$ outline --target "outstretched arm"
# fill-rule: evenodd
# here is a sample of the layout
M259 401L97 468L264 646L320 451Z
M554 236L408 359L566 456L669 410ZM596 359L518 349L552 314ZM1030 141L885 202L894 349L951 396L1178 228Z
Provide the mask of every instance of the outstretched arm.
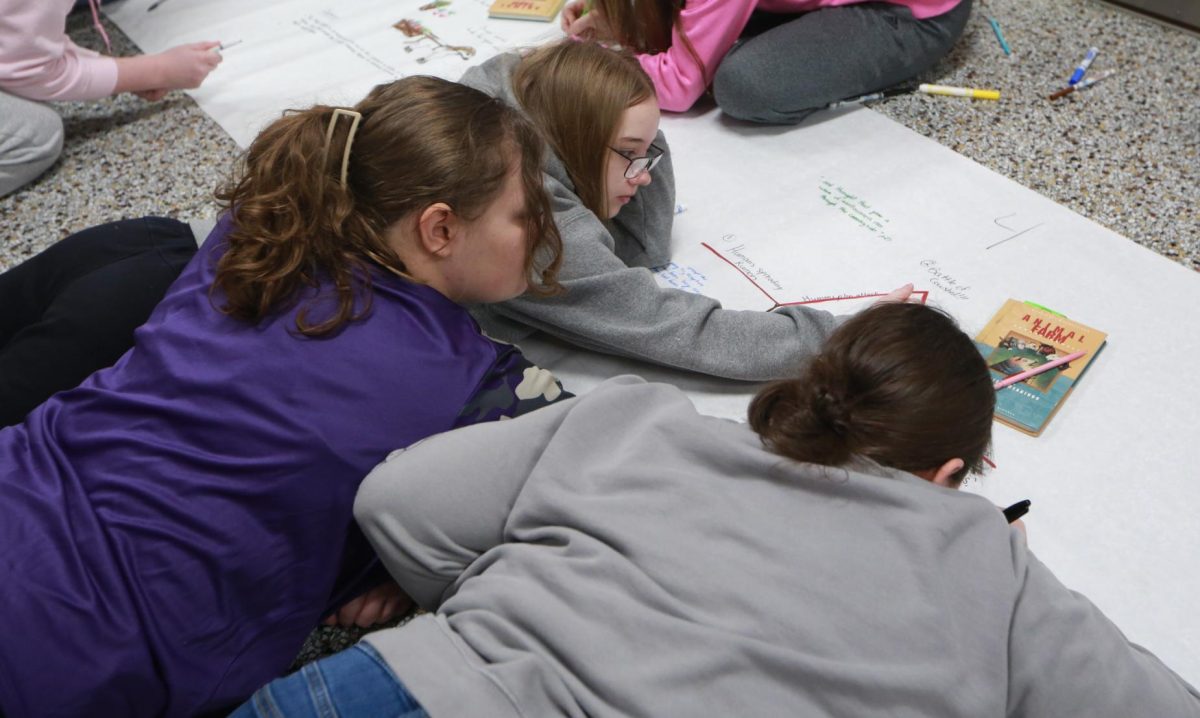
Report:
M1065 588L1035 556L1017 547L1018 568L1023 580L1010 627L1009 715L1030 716L1086 715L1091 716L1200 716L1200 693L1159 661L1153 654L1130 642L1088 599Z
M161 53L116 59L118 72L114 94L125 92L137 93L148 99L159 99L167 91L177 89L192 89L198 87L223 59L217 50L221 43L215 42L200 42L174 47Z

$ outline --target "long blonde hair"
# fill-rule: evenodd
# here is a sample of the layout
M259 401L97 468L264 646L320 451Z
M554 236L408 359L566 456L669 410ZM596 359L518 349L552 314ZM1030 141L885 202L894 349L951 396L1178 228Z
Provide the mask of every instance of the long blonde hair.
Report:
M338 121L327 147L327 133L336 108L322 105L286 113L258 135L242 159L239 173L216 196L231 213L235 225L219 263L213 289L224 293L222 311L252 323L293 303L303 287L331 286L336 296L336 309L315 318L309 315L330 304L313 300L298 310L295 323L302 335L324 335L368 313L371 301L369 263L403 275L406 267L384 239L387 228L425 206L443 201L466 220L476 219L498 197L514 161L518 161L525 193L529 240L525 266L540 275L541 284L531 283L530 292L546 294L561 290L555 278L561 261L561 240L552 219L549 199L541 183L542 140L533 126L504 103L469 87L431 77L413 76L377 87L352 109L363 116L351 143L344 185L341 172L351 122Z
M569 40L539 48L522 59L512 75L512 87L517 100L538 126L564 164L581 202L598 217L606 218L605 168L610 146L626 109L656 95L653 84L632 54L605 48L595 43Z

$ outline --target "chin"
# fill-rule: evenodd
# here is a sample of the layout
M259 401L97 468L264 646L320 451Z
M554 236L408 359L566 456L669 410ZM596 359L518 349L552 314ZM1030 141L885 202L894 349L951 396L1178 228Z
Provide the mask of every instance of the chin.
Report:
M522 295L528 290L530 286L528 282L523 282L519 287L515 287L511 293L501 301L516 298Z

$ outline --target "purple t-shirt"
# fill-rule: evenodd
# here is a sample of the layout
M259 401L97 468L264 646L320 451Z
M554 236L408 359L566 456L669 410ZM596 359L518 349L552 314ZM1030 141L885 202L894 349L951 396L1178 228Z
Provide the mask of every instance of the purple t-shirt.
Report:
M366 566L344 566L356 489L364 476L392 450L455 426L521 413L556 398L556 384L511 346L485 338L467 312L431 288L376 271L370 315L324 338L305 338L295 331L295 305L253 326L219 312L221 295L208 295L228 225L226 220L186 268L118 364L94 374L76 389L57 394L20 424L0 432L0 711L8 717L72 715L187 715L237 702L287 668L338 592L338 576L360 575Z

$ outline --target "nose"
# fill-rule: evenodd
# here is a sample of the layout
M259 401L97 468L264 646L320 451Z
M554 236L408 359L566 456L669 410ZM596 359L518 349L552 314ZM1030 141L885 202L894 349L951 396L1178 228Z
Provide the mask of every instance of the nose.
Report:
M652 176L650 171L645 170L632 179L628 180L631 185L638 186L646 186L652 182Z

